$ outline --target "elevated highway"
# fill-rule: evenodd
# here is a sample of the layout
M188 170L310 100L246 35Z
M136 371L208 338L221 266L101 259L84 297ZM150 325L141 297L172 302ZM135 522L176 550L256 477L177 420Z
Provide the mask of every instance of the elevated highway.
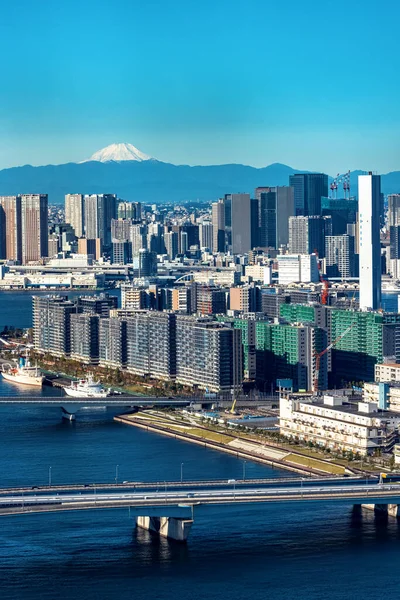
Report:
M58 492L49 489L44 493L35 493L34 489L27 493L16 494L6 489L0 497L0 516L55 512L128 508L132 516L136 516L137 526L156 532L160 535L182 541L186 540L195 516L200 516L213 506L222 505L228 510L239 507L258 507L263 506L266 510L276 503L290 505L323 503L328 506L333 504L365 506L397 516L400 499L400 485L386 484L358 479L341 479L329 482L324 479L309 481L297 480L273 485L269 482L255 480L247 483L230 480L210 487L210 482L199 482L188 485L155 483L157 489L129 489L132 484L127 484L127 489L99 490L95 487L91 490L85 489L79 492L63 489ZM149 486L153 484L141 484Z

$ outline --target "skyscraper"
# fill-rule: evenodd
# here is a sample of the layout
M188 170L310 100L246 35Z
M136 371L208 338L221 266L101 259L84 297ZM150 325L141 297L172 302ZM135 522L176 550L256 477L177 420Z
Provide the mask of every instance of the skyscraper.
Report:
M307 173L305 174L295 174L290 177L290 184L294 189L295 215L321 215L321 198L328 196L328 175L320 173Z
M331 236L326 236L326 270L328 277L339 277L344 279L355 276L355 267L354 260L355 256L354 251L354 237L346 234L345 235Z
M82 237L84 234L84 218L85 214L84 205L84 198L83 194L66 194L65 197L65 221L73 227L76 237Z
M85 232L86 238L91 239L100 238L104 246L111 247L111 221L117 217L117 199L115 194L93 194L91 195L85 195L84 199L85 207Z
M400 225L400 194L389 194L388 197L388 227Z
M0 218L2 229L1 233L0 246L1 257L11 261L22 262L22 235L21 212L21 196L0 196Z
M213 235L212 252L224 252L225 248L225 208L223 199L220 199L216 202L212 203L212 217Z
M240 194L230 194L231 210L231 238L232 254L244 254L252 248L251 232L251 202L249 194L242 193Z
M199 228L200 248L207 248L212 250L213 246L213 224L207 221L203 221L200 225Z
M381 199L380 182L380 176L371 174L371 172L367 175L359 175L358 180L359 204L359 245L360 277L360 307L364 308L379 309L381 302L381 261L380 238L380 203Z
M289 252L295 254L306 254L317 253L319 258L325 257L325 235L331 233L331 217L309 216L296 216L289 218Z
M259 216L259 245L263 247L271 247L277 249L283 245L287 245L289 241L289 233L288 224L289 218L295 214L294 209L294 191L292 187L280 187L262 188L256 188L255 195L258 200Z
M22 263L25 264L31 261L37 261L48 255L48 198L47 194L26 194L21 196L21 225L22 247Z

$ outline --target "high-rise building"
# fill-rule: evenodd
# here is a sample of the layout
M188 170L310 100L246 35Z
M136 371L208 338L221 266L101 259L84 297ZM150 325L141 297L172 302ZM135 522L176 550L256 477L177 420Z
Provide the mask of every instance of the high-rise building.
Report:
M360 266L359 270L360 280L360 307L364 308L379 309L381 302L381 260L380 237L380 204L381 200L380 181L380 176L371 174L371 172L367 175L359 175L358 180L359 204L359 262Z
M119 241L126 241L130 239L131 227L133 223L131 219L125 219L119 218L117 219L112 219L111 224L111 237L113 242L118 240Z
M84 202L84 198L83 194L66 194L65 197L65 221L73 227L76 237L78 238L83 236L85 231L84 221L85 213Z
M94 314L83 314L77 313L71 315L70 319L71 341L70 355L71 359L76 360L84 364L93 365L97 365L99 362L99 316Z
M172 260L174 260L178 253L178 233L173 231L168 232L164 233L164 240L167 256Z
M22 263L25 264L31 261L38 261L42 258L48 256L48 198L47 194L25 194L21 196L21 227L22 249Z
M125 319L117 317L111 317L109 318L101 318L99 321L99 362L100 366L115 368L125 368L127 360L127 324Z
M387 223L388 227L400 225L400 194L389 194L388 197L388 206Z
M332 385L341 385L347 381L373 381L375 365L386 361L395 362L400 362L400 314L365 311L344 310L328 307L328 317L330 325L330 340L338 340L332 349L332 374L333 378ZM342 335L347 329L347 333Z
M195 296L196 300L196 306L191 309L202 315L222 314L226 312L226 291L222 288L207 286L196 286L196 292Z
M118 307L118 300L116 296L111 296L107 293L103 293L96 296L89 296L85 295L78 298L77 304L80 312L85 314L98 315L102 317L109 317L110 311Z
M259 240L258 245L262 247L271 247L277 249L289 243L289 229L288 224L289 218L295 214L294 209L294 189L291 187L284 187L261 188L256 188L255 195L258 200L259 218Z
M294 216L289 218L289 252L293 254L307 254L316 253L320 259L325 257L325 236L331 234L331 217L311 216Z
M133 373L167 380L175 377L176 369L176 317L173 313L150 311L138 311L127 318L127 370Z
M140 278L145 277L151 277L157 274L157 257L155 253L150 251L146 248L141 248L132 258L132 265L134 270L136 270L135 276Z
M207 248L212 251L213 245L213 227L212 223L207 221L203 221L199 226L199 230L200 246L202 248Z
M358 208L358 201L354 198L338 198L322 197L322 203L321 208L322 216L330 216L332 220L332 235L336 236L346 234L348 225L356 223Z
M141 219L141 202L127 202L123 201L118 203L117 210L117 219L131 219L136 221Z
M231 226L231 248L233 254L246 254L252 247L252 215L250 194L242 193L240 194L231 194L230 197L231 212L230 216ZM227 214L225 211L225 219Z
M225 251L225 208L223 199L220 199L216 202L212 203L212 220L213 234L212 251L216 253Z
M78 238L78 254L91 255L98 261L102 256L103 250L102 242L100 238L95 239L85 238Z
M326 244L326 272L328 277L338 277L344 279L355 276L355 264L354 241L354 237L347 235L340 235L338 236L326 236L325 240Z
M130 227L130 238L132 245L132 256L136 255L142 249L147 248L147 226L140 224L132 224Z
M21 196L0 196L0 217L2 232L0 242L0 247L1 257L11 261L22 262L22 233L21 210Z
M398 225L393 225L389 227L390 235L390 259L395 259L396 260L400 259L400 224Z
M71 328L70 321L71 315L77 312L77 308L76 304L69 300L67 296L33 296L33 341L35 350L44 353L48 352L53 355L58 356L70 355L71 343L71 339L70 332Z
M295 215L321 215L321 197L328 197L328 175L320 173L310 173L302 174L298 173L290 176L290 186L294 188Z
M292 379L294 390L312 390L316 372L316 354L324 349L327 344L327 336L324 330L313 325L295 324L288 325L276 323L272 324L264 321L257 321L256 326L257 379L263 383L273 384L274 389L277 385L277 379ZM319 388L324 390L328 388L327 369L327 360L325 355L320 361L319 380Z
M85 207L85 232L86 238L91 239L100 238L105 247L111 247L111 221L117 217L117 199L115 194L94 194L90 195L85 195L84 199Z
M239 391L242 385L243 371L243 364L241 334L240 330L208 319L177 315L176 320L176 381L180 384L207 390L218 393L234 390Z
M261 307L261 297L259 288L253 285L243 285L241 286L231 287L229 291L229 309L246 313L257 312Z

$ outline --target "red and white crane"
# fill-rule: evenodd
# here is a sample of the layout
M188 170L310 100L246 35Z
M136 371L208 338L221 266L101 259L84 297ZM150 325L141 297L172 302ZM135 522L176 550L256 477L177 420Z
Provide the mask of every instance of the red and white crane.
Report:
M318 394L319 382L319 375L321 358L339 342L343 337L349 333L356 323L355 321L347 328L332 342L322 351L316 354L316 361L314 381L313 388L314 393Z

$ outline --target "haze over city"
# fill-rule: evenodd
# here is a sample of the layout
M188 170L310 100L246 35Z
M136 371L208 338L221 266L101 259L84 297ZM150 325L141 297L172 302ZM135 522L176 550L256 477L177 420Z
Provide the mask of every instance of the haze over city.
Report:
M2 43L8 50L2 69L2 94L0 100L0 168L28 164L37 165L79 162L107 144L128 140L147 154L175 164L207 164L241 163L259 167L278 162L302 169L335 173L358 169L386 172L399 169L400 145L398 99L400 85L396 69L399 57L398 36L399 3L389 0L382 4L372 0L362 2L297 0L265 3L261 0L205 2L193 6L181 0L160 3L119 0L58 3L24 0L2 7Z

